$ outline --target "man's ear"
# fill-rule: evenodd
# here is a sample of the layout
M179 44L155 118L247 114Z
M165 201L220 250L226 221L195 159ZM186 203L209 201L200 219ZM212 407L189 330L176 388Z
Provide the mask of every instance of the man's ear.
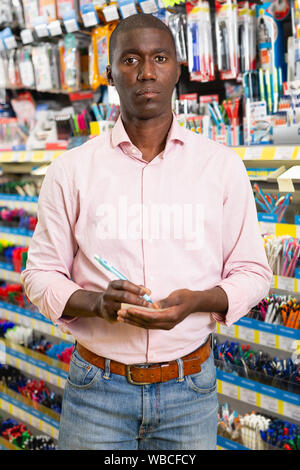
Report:
M109 85L114 86L114 84L112 76L111 66L107 64L106 71L107 78Z

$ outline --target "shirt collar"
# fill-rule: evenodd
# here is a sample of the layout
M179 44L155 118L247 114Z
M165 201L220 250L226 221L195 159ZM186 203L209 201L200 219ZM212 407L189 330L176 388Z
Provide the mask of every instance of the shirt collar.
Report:
M112 145L114 148L118 146L123 143L128 143L133 146L125 129L120 115L117 120L112 130L111 137L112 141ZM187 140L187 133L186 129L180 126L176 118L175 114L173 114L173 120L167 137L166 148L168 143L172 141L178 141L184 144Z

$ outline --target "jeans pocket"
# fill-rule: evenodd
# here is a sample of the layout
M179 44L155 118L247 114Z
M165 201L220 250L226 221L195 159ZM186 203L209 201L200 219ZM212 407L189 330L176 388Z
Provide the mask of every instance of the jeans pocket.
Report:
M201 370L199 373L193 374L186 376L186 381L189 387L193 390L199 393L204 394L213 393L216 389L217 380L216 377L216 369L212 353L211 353L209 357L205 362L201 364Z
M84 360L75 349L73 352L70 363L69 372L67 380L70 385L74 387L82 389L86 389L90 388L93 384L101 369L100 369Z

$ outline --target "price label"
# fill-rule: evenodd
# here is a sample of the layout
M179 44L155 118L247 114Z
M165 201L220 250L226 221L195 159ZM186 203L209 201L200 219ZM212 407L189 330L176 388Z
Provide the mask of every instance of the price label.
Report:
M43 422L43 432L44 432L50 436L52 436L52 426L44 421Z
M238 399L237 398L237 386L232 384L225 381L223 381L222 384L222 394L223 394L232 398Z
M300 407L287 402L284 402L283 407L284 405L284 415L290 418L300 421Z
M31 415L31 425L36 428L39 429L40 429L40 420L33 415Z
M280 349L291 352L295 352L297 348L297 345L296 340L283 336L279 336L279 349Z
M15 415L18 419L19 418L23 420L24 419L24 415L23 410L17 407L15 407Z
M63 388L64 390L66 383L66 379L62 378L61 377L60 384L61 388Z
M116 5L111 5L103 8L103 13L106 21L108 22L116 20L120 18L119 15Z
M228 326L230 327L220 324L220 332L221 334L233 337L235 337L235 330L234 325Z
M41 23L43 24L36 25L35 28L36 33L39 38L45 37L49 36L47 25L46 23Z
M47 378L47 371L42 368L40 368L39 371L39 377L44 380L48 379Z
M276 413L278 412L278 400L268 396L261 394L260 400L260 404L261 408L263 408L269 411L272 411Z
M150 14L155 12L158 10L157 5L155 1L156 0L146 0L141 2L140 1L140 5L143 11L143 13Z
M276 224L274 223L264 222L260 222L260 230L261 234L265 234L267 233L272 234L274 235L276 231Z
M16 366L17 364L17 358L11 355L10 357L9 364L13 366Z
M64 24L67 32L70 33L74 32L79 30L77 22L75 18L71 18L71 19L64 20Z
M137 11L134 3L130 3L125 5L120 5L120 7L124 20L127 16L128 17L137 13Z
M6 356L6 347L4 342L0 340L0 363L5 364L6 364L7 359Z
M9 36L5 38L4 39L5 44L7 48L8 49L12 49L17 47L17 43L15 38L12 34L11 36Z
M280 146L276 148L274 159L277 160L291 160L293 155L294 149L294 147L292 146Z
M293 278L284 277L282 276L278 276L277 287L279 289L281 289L294 292L295 283Z
M262 151L263 150L259 147L254 146L252 147L247 147L246 151L245 152L245 160L253 160L260 159Z
M259 331L260 342L263 346L264 345L271 347L276 347L276 339L274 334L269 333L261 331Z
M96 14L95 11L92 11L82 14L82 17L85 28L86 27L94 26L94 25L98 24L98 19Z
M57 428L53 427L52 430L53 434L52 432L52 436L54 439L58 439L59 434L59 430Z
M50 30L50 35L53 36L61 35L62 33L61 25L60 24L59 20L58 20L51 22L48 26L49 32Z
M253 342L254 342L254 331L252 328L242 327L244 326L239 326L239 338L241 338L248 341Z
M22 41L24 45L28 44L33 42L34 39L33 38L32 31L29 29L25 29L20 32L21 38Z
M256 405L256 392L242 387L240 389L240 400L253 405Z
M2 399L1 402L2 400L2 410L7 411L9 411L9 404L6 400Z

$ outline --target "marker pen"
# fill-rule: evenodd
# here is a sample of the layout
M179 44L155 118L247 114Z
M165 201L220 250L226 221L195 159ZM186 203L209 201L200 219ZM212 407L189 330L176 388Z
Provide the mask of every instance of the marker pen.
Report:
M122 274L107 261L104 259L96 255L94 255L94 259L102 266L109 271L114 274L120 279L129 281L129 279L127 278ZM153 303L152 299L146 294L143 297L144 299L150 303Z

